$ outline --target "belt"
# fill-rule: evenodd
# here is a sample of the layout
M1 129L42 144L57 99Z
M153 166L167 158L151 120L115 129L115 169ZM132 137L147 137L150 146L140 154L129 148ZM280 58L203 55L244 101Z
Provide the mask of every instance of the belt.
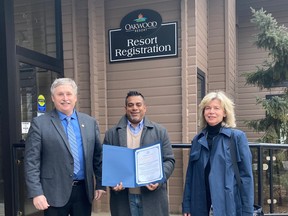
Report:
M86 182L83 180L73 180L72 185L73 186L78 186L83 184Z

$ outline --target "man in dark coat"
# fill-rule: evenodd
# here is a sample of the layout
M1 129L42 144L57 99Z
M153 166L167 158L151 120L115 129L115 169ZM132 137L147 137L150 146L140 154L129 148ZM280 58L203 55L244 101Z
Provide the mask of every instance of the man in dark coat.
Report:
M75 106L77 99L77 86L75 82L68 78L61 78L54 81L51 87L52 100L55 106L54 110L44 115L34 118L31 124L26 142L24 163L25 167L25 176L27 187L27 191L29 198L33 198L33 203L36 209L44 210L44 216L66 216L70 215L83 216L90 216L91 212L93 199L100 199L106 188L102 186L102 148L99 128L95 119L88 115L75 111ZM70 132L74 131L73 142L69 139L68 132L68 124L70 124ZM96 178L96 191L94 191L94 175ZM77 170L75 163L76 159L78 164ZM73 151L74 146L78 151Z
M125 106L126 114L120 120L117 125L107 131L105 135L104 142L106 144L131 148L135 148L140 147L158 142L161 142L161 147L164 173L166 180L164 183L157 183L151 184L138 188L124 188L120 182L114 187L110 188L110 207L112 216L169 216L169 210L167 192L167 184L166 182L171 175L174 169L174 165L175 161L173 152L167 131L163 126L151 121L145 116L146 110L145 100L142 94L136 91L129 91L126 97Z

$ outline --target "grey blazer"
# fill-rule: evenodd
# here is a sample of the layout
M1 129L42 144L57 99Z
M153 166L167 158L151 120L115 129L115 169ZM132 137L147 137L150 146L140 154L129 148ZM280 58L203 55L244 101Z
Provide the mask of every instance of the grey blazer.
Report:
M51 112L41 116L33 118L28 134L25 146L24 166L28 197L32 198L39 195L45 195L49 205L56 207L64 206L68 201L72 190L73 172L73 158L68 141L67 137L56 110L51 111ZM85 181L87 196L90 202L92 202L94 195L94 174L96 178L96 189L105 189L102 185L102 147L100 139L100 134L98 125L95 119L88 115L83 113L76 112L78 117L81 133L84 153L85 173Z
M162 144L161 148L163 160L163 167L165 176L167 180L171 176L174 169L175 161L174 155L168 134L167 130L161 125L151 121L146 117L144 117L144 124L142 134L141 133L140 145L143 146L155 143L160 141ZM143 216L168 216L169 214L168 198L167 193L167 185L165 181L154 191L149 191L145 186L140 188L141 189L143 209ZM110 189L110 208L112 216L132 216L130 212L129 200L128 195L128 190L127 188L122 191L116 192ZM119 120L119 123L107 131L106 131L104 140L104 144L127 147L127 119L125 115Z

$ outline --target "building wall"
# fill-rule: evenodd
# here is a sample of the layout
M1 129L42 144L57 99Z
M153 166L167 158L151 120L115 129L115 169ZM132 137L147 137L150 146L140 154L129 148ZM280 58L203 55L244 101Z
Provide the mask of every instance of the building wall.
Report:
M197 24L196 15L196 10L197 1L193 0L183 0L181 3L181 41L181 81L180 86L182 90L181 92L182 108L181 112L182 116L182 125L180 126L182 133L181 139L175 143L189 143L193 134L195 134L197 129L195 109L197 109L196 105L197 91L197 57L196 59L197 53L196 41L197 36L196 29ZM189 150L184 150L178 149L174 151L176 160L176 166L169 184L170 188L170 195L169 199L170 203L170 210L174 213L181 212L181 207L184 178L186 171Z
M225 79L226 72L225 69L225 13L224 15L225 7L225 0L210 0L208 4L208 64L207 83L207 87L208 92L216 90L226 90Z
M92 114L98 118L100 125L100 129L103 135L107 128L107 97L106 66L107 61L106 56L108 51L105 46L106 41L105 26L105 14L103 9L104 7L104 0L92 0L88 2L89 26L89 50L90 66L90 70L91 104Z
M147 115L153 120L165 124L173 141L181 140L181 64L180 57L176 58L161 58L150 60L133 61L116 63L111 63L107 62L107 68L106 72L107 76L107 90L108 116L108 125L109 129L113 125L118 122L120 116L124 114L124 100L126 95L129 90L138 90L143 93L149 106ZM130 12L137 9L144 8L152 9L157 11L162 15L163 22L175 21L180 22L180 6L179 1L146 1L140 6L130 1L121 1L105 1L105 13L106 19L105 27L106 39L108 39L108 30L111 29L119 28L121 19ZM108 50L108 40L106 40L106 50ZM181 34L179 34L179 43L181 40Z
M227 76L226 81L226 90L231 96L234 100L236 104L237 103L236 90L236 78L237 74L236 67L236 18L236 1L234 0L235 1L226 0L225 3L225 9L226 7L225 16L225 38L227 38L225 42L225 50L226 72Z
M205 20L205 14L208 14L205 10L205 4L197 3L200 1L190 0L182 0L181 3L181 37L181 50L181 81L180 86L182 89L182 124L181 128L182 132L182 137L177 142L189 143L191 139L195 134L197 130L197 125L196 121L197 115L195 111L197 110L197 64L201 65L201 69L205 71L206 64L203 60L206 54L205 43L207 43L205 37L207 37L205 29L201 32L202 31L197 32L198 28L197 26L201 26L203 24L203 20ZM203 16L198 20L196 15L197 13L197 8L203 12ZM197 58L197 53L201 53L202 57ZM203 40L197 46L197 40ZM203 37L200 39L198 38Z
M208 39L208 24L207 26L208 20L208 16L207 12L208 8L208 2L207 0L203 0L201 1L197 1L195 2L196 6L195 14L196 26L196 41L197 56L196 54L197 62L197 67L203 71L203 72L207 73L208 63L207 61L208 49L207 43Z
M236 82L235 78L236 76L236 30L235 26L236 18L235 10L236 8L235 1L219 0L214 1L209 1L208 26L208 78L207 82L208 86L208 91L222 90L225 91L235 100Z

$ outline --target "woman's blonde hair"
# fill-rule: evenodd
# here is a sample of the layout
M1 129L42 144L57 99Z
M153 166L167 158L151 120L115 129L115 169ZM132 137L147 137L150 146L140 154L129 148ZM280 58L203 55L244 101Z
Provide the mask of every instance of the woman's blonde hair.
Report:
M201 130L207 126L207 123L204 116L204 110L205 108L212 100L217 99L220 101L221 106L224 110L226 114L226 117L223 118L222 126L228 127L232 127L232 128L236 127L236 122L234 108L234 102L229 98L226 95L223 91L218 91L214 92L211 92L206 95L202 100L199 105L199 125Z

